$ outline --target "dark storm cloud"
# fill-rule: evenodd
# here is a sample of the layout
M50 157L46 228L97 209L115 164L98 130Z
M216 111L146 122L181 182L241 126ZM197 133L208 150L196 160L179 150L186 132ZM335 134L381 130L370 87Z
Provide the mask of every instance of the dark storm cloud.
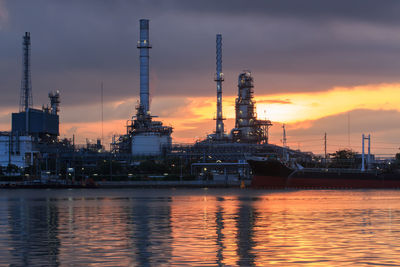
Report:
M224 95L236 95L237 74L244 69L252 69L255 78L257 94L281 92L325 90L333 86L345 86L361 84L399 81L400 63L400 2L363 0L343 1L291 1L287 0L273 1L256 0L250 1L211 1L165 0L119 1L55 1L45 0L29 1L12 0L0 2L0 39L0 91L3 96L0 100L2 106L15 106L18 102L21 68L21 39L24 31L32 31L32 66L34 103L38 105L47 102L46 96L49 90L61 89L62 105L78 105L99 101L100 81L105 83L105 101L138 96L138 52L135 47L138 36L138 19L150 18L150 40L153 44L151 55L151 88L153 96L170 95L213 95L215 88L212 75L215 71L215 33L223 33L223 67L225 75Z
M176 9L180 9L194 13L200 13L220 15L245 16L263 16L286 17L293 17L301 19L325 21L328 19L338 19L359 20L372 21L382 23L400 23L399 13L400 3L396 0L387 0L383 1L379 0L338 0L332 1L310 0L303 0L299 1L293 0L281 0L277 1L255 0L246 1L236 0L222 0L217 1L209 0L198 1L174 0L172 6ZM160 1L150 1L156 3Z

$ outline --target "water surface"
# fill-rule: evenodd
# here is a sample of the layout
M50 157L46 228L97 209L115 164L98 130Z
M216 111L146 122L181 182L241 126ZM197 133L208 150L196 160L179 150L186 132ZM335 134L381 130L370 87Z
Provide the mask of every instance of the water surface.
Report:
M274 264L281 266L301 265L320 266L369 266L379 265L400 266L400 190L331 190L276 191L216 189L212 190L190 189L121 189L95 190L0 190L0 265L26 266L138 266L202 265L211 266L262 266Z

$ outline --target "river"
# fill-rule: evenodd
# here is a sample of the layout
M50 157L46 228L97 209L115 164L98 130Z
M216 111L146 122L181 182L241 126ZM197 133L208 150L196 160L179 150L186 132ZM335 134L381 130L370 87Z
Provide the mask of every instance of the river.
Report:
M400 266L400 190L283 190L279 191L220 189L109 189L39 190L17 190L0 190L0 266L25 266L186 266L264 266L268 265L289 266L309 265L318 266L364 266L379 265Z

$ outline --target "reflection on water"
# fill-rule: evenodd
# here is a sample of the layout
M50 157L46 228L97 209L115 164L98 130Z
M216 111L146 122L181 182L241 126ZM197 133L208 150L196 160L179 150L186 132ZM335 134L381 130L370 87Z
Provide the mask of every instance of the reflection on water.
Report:
M285 266L307 264L321 266L388 265L400 265L398 241L400 237L400 191L379 190L371 191L283 191L229 190L126 190L2 190L0 197L0 265L27 266L56 266L60 265L97 266L161 266L180 265L241 266L261 266L276 264Z
M10 258L10 262L20 266L25 266L44 265L47 263L57 263L58 259L60 242L58 238L58 212L56 202L48 199L43 199L43 204L36 199L32 199L32 201L25 201L25 199L14 199L10 198L7 202L3 200L2 207L5 212L0 215L1 217L8 218L8 222L4 221L2 223L8 224L8 230L5 230L4 234L8 232L9 238L1 238L2 242L1 247L9 251ZM3 242L8 239L10 243L6 246Z

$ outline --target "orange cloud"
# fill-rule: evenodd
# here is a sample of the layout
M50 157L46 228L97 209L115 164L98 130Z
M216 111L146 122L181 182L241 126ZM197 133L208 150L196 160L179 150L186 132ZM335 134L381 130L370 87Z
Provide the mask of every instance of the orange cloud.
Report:
M256 110L259 118L266 118L275 122L270 132L270 139L271 143L281 144L282 134L281 123L287 123L288 143L295 148L321 152L323 132L327 131L330 138L336 138L335 144L348 146L347 125L347 116L341 114L354 110L369 110L363 118L364 113L360 111L357 116L352 116L351 145L358 149L361 132L372 133L383 140L388 139L395 143L400 135L397 131L382 124L383 119L390 117L392 122L387 123L396 124L397 117L388 115L400 111L400 107L397 102L400 97L400 84L375 84L347 88L341 87L334 88L328 91L279 94L269 95L257 95L257 89L255 90ZM202 139L215 130L215 123L216 97L183 97L161 96L152 98L151 109L153 114L160 116L154 120L163 121L164 125L173 126L173 142L191 143L197 140ZM84 143L88 137L94 141L101 136L100 105L87 106L64 107L61 111L61 137L71 138L74 133L77 143ZM126 121L135 114L136 97L104 103L104 143L109 144L113 135L125 134ZM235 96L223 96L223 113L226 118L225 123L225 129L228 134L234 126L235 110ZM11 129L4 119L0 126L5 130ZM317 143L306 143L311 139L318 139ZM5 118L8 109L0 114ZM375 122L367 123L372 116ZM371 116L377 112L383 115ZM394 152L398 148L394 148L390 153ZM331 149L335 149L332 145Z

